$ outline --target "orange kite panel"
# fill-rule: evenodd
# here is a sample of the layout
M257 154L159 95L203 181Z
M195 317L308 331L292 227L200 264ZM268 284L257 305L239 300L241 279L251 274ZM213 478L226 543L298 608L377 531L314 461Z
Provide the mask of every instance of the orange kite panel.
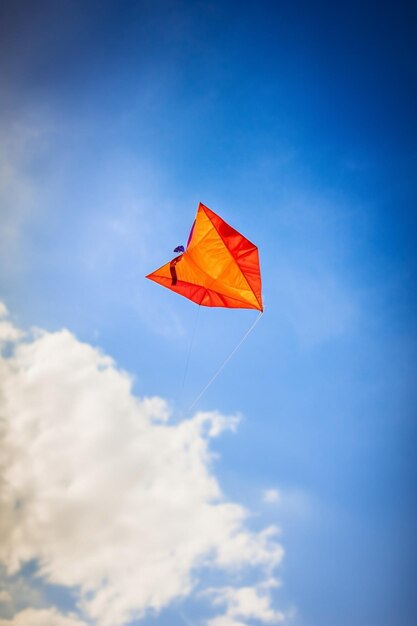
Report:
M200 203L185 251L146 277L201 305L212 307L241 308L255 309L263 311L258 248L207 207Z

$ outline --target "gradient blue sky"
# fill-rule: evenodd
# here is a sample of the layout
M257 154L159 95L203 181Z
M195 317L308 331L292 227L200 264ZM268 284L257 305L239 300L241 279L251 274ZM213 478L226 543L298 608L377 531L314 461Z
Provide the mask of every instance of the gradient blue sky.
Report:
M185 408L254 318L254 312L201 309L144 279L144 275L170 259L174 246L184 243L200 200L259 245L267 311L255 331L199 404L199 408L243 415L238 431L215 440L216 474L226 495L252 510L254 528L271 522L281 527L285 557L279 573L283 586L274 593L278 607L296 607L292 623L304 626L413 626L415 618L415 402L416 142L416 15L412 3L329 2L91 1L10 1L2 3L0 27L1 203L0 295L20 327L36 326L52 331L66 327L80 339L100 348L134 376L137 395L158 395L169 400L177 420L186 416ZM191 598L186 609L196 625L204 616L197 598ZM179 615L166 609L156 619L156 624L182 624ZM278 489L282 498L273 506L262 501L262 489ZM45 591L60 608L68 608L68 597L58 589ZM186 383L182 389L183 371L194 326L196 330Z

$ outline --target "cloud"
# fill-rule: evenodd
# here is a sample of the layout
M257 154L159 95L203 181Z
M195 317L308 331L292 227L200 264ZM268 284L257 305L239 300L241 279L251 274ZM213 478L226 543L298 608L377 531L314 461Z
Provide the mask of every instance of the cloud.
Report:
M53 609L36 609L28 608L16 614L11 620L5 619L0 619L0 626L87 626L85 622L80 620L73 615L64 615Z
M265 503L273 504L278 502L280 499L280 492L276 489L268 489L263 491L262 498Z
M12 323L7 320L0 320L0 342L10 342L15 341L21 337L22 335L21 331L15 327Z
M247 526L247 511L239 504L227 501L214 474L209 440L227 428L236 429L237 419L214 412L199 413L179 423L170 423L168 404L161 398L140 399L132 394L132 380L128 374L118 369L113 360L88 344L81 342L67 330L52 333L40 330L23 341L15 334L14 349L0 358L1 412L0 454L2 475L0 498L0 558L10 575L18 572L27 561L37 563L37 574L47 583L69 587L76 591L80 615L100 626L116 626L144 616L149 609L158 611L174 600L186 596L198 585L200 566L243 573L246 567L259 567L266 577L281 562L283 549L275 540L276 529L271 527L252 533ZM54 616L57 626L72 626L73 616ZM20 625L18 613L10 624ZM40 614L28 614L34 623Z
M208 626L246 626L246 624L240 621L238 621L234 619L227 615L222 615L224 616L219 616L212 619L208 621Z
M215 598L215 604L223 604L227 607L225 615L215 617L208 622L209 626L234 626L241 624L240 620L250 620L254 619L263 623L268 624L283 622L286 619L284 613L273 610L271 604L270 589L279 585L275 579L270 579L261 584L254 586L247 586L236 588L228 587L210 590Z
M288 520L291 519L292 523L298 520L310 521L311 522L319 510L323 507L323 503L319 502L312 493L298 487L293 487L280 490L280 512L282 517Z
M10 604L12 601L12 597L8 591L6 590L1 590L0 593L0 603L5 604Z
M8 315L8 311L6 305L0 301L0 344L6 342L12 342L20 339L23 335L22 331L17 328L7 319Z

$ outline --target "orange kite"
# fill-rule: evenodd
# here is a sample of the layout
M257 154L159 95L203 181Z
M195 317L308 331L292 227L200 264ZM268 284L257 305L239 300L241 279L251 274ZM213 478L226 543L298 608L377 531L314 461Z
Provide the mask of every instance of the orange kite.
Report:
M172 260L146 277L193 301L199 305L211 307L241 308L263 310L258 248L206 206L200 202L195 220L191 230L186 249L180 246L174 250L183 252Z

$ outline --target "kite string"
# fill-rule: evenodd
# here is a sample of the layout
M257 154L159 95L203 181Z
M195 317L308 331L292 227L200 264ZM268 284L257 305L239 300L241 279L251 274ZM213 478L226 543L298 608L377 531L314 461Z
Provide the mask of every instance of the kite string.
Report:
M183 611L179 611L181 612L179 613L182 619L187 626L192 626L191 622L186 617Z
M250 327L242 337L236 346L226 358L208 382L199 393L193 401L188 408L188 412L193 408L202 397L211 385L219 375L225 367L245 341L253 330L261 318L263 313L264 312L260 311L257 317Z

